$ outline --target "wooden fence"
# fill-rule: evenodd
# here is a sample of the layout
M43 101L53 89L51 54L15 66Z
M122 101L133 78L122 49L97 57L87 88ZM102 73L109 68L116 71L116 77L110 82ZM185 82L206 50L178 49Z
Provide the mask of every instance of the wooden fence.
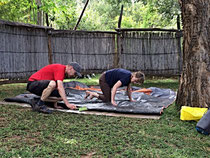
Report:
M79 62L85 73L97 72L101 72L108 69L114 68L113 64L115 59L114 60L115 44L115 37L116 33L114 32L97 32L91 31L93 32L81 31L53 31L52 34L51 38L52 52L52 63L62 63L67 64L72 61L74 61Z
M40 27L33 25L14 23L0 20L0 79L27 79L30 75L44 66L53 63L58 63L67 64L72 61L75 61L81 64L85 73L100 72L113 68L119 67L131 70L132 71L142 70L147 75L179 75L181 71L181 59L180 36L177 36L177 32L171 33L156 33L150 32L148 33L136 31L116 31L111 32L93 31L74 31L54 30L48 27Z
M151 32L138 32L134 31L130 32L126 31L121 33L120 37L119 44L118 43L120 49L118 54L119 56L119 66L132 71L141 70L148 75L159 75L163 76L179 75L181 71L182 55L181 53L180 34L179 32L159 32L155 33Z
M26 78L34 72L44 66L48 64L48 40L47 31L43 28L37 27L33 27L33 25L28 25L13 23L2 21L0 21L0 79L19 79Z

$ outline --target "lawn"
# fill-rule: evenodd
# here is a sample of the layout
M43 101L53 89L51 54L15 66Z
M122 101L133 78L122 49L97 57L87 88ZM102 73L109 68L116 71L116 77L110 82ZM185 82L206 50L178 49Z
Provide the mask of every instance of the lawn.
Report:
M209 157L210 153L210 137L198 133L195 129L196 122L192 121L183 121L179 120L180 114L174 103L166 109L159 120L126 118L89 115L81 115L68 113L56 112L50 115L32 112L30 108L24 108L13 105L0 105L0 157L19 157L23 158L38 157L60 157L64 158L71 157L131 157L166 157L175 158L179 157L188 158ZM170 88L176 91L178 87L178 79L174 78L155 78L153 79L147 79L142 87L153 87ZM6 97L12 97L25 91L26 83L18 84L8 84L0 85L0 100L2 100ZM90 85L98 85L98 75L91 80L85 79L78 79L76 80Z

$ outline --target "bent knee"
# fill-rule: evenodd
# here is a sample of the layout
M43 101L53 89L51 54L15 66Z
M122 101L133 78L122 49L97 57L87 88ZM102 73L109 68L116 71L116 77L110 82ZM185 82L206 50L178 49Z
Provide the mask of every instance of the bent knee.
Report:
M50 82L47 88L54 89L56 88L56 82L54 81L50 81Z

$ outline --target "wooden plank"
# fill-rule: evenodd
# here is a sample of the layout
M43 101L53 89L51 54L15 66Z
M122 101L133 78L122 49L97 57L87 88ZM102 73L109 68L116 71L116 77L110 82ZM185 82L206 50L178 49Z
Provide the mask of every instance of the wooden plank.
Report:
M32 24L29 24L17 22L13 22L4 20L0 20L0 24L3 25L11 26L16 27L27 27L31 28L46 29L54 29L50 27L36 25Z
M54 111L64 112L76 114L93 115L101 116L105 116L120 117L130 118L147 119L160 119L160 115L154 115L138 114L126 114L120 113L106 112L90 111L81 111L81 112L78 110L70 110L60 109L48 108ZM13 105L29 108L30 108L32 107L28 104L24 103L8 102L4 102L0 101L0 105Z
M172 29L168 29L154 28L118 28L114 30L119 31L163 31L174 32L178 32L182 30Z
M97 33L102 33L115 34L119 34L115 31L94 31L80 30L72 31L74 30L52 30L52 35L55 35L65 33L77 34L78 32L78 34L85 33L94 33L92 34Z

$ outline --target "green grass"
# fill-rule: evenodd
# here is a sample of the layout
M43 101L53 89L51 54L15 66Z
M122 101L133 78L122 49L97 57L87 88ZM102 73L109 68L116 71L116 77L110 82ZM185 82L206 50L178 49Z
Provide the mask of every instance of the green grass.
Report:
M23 158L38 157L61 157L65 158L70 157L80 157L84 156L101 157L131 157L161 157L188 158L208 157L210 153L210 141L209 136L199 134L195 129L196 122L192 121L181 121L179 118L179 112L174 104L165 110L160 120L142 119L127 118L87 115L82 115L67 113L55 112L51 115L46 115L34 112L32 112L30 108L24 108L13 105L0 105L0 157L19 157ZM25 92L25 88L26 84L7 84L3 85L0 85L0 98L1 100L6 97L12 97L18 94ZM156 87L169 88L177 90L178 86L178 79L167 79L157 78L155 79L148 79L142 87ZM93 85L98 84L96 77L95 79L91 80L84 79L79 81Z
M94 77L90 79L86 78L80 79L68 79L64 80L64 82L73 81L78 81L86 84L87 85L98 85L99 81L98 83L98 78L101 76L98 74L96 74L95 77Z

